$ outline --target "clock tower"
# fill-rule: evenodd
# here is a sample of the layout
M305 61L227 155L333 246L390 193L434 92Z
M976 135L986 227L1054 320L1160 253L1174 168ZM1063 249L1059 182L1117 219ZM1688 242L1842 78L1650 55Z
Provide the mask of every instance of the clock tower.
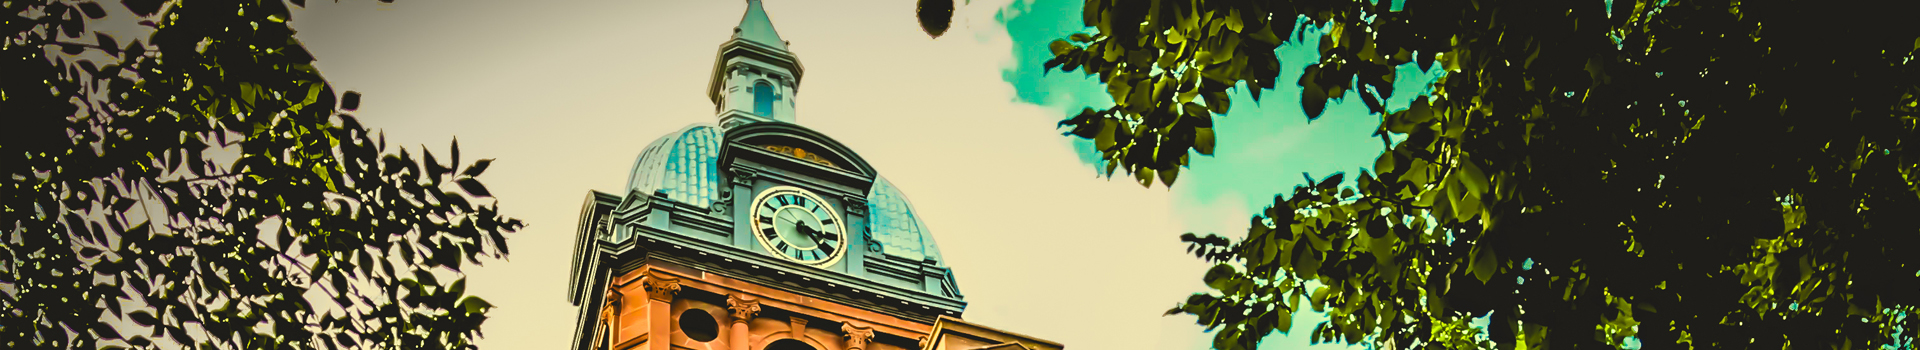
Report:
M961 318L967 304L932 235L902 193L854 151L824 134L797 124L794 105L804 68L775 30L759 0L748 0L746 12L730 39L720 45L707 92L716 109L716 122L690 125L659 138L640 152L625 189L612 193L589 191L581 212L569 284L568 300L579 308L573 350L879 350L1062 349L1060 344L971 323Z

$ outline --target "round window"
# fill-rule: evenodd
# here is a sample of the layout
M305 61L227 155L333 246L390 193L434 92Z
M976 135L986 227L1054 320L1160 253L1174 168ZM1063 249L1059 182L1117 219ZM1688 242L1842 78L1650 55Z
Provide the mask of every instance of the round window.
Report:
M717 322L709 313L704 310L695 308L686 310L680 315L678 320L679 326L683 334L696 341L703 342L708 342L714 340L718 335Z

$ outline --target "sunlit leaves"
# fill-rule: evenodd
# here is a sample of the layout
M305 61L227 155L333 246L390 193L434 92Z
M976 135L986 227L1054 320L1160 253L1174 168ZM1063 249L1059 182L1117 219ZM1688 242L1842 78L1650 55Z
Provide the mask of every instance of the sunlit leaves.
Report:
M1354 96L1382 121L1378 133L1387 147L1351 189L1312 178L1253 219L1244 239L1183 234L1191 254L1219 265L1203 276L1211 289L1174 308L1215 330L1216 348L1251 348L1265 332L1252 307L1309 305L1330 318L1310 331L1314 341L1370 342L1383 347L1626 347L1630 336L1649 347L1742 348L1912 346L1918 328L1920 256L1887 247L1920 246L1920 169L1902 145L1917 139L1920 28L1899 25L1915 3L1869 11L1775 2L1612 1L1612 7L1544 2L1412 1L1396 12L1389 1L1175 2L1089 0L1082 15L1092 31L1054 41L1045 68L1083 72L1105 83L1114 108L1085 110L1059 123L1071 135L1092 140L1109 173L1123 168L1143 183L1181 165L1188 150L1209 154L1211 117L1229 112L1225 89L1244 85L1256 99L1278 74L1271 46L1291 37L1297 24L1323 26L1318 59L1297 80L1304 114L1317 119L1331 100ZM1386 110L1399 64L1441 67L1448 73L1404 110ZM1478 316L1492 321L1485 331L1469 325Z
M1246 82L1258 99L1259 89L1271 89L1280 63L1273 51L1296 24L1286 16L1272 21L1249 6L1241 8L1183 2L1145 2L1126 0L1094 0L1086 2L1086 25L1100 29L1095 34L1077 33L1049 44L1054 57L1043 64L1047 69L1080 70L1104 83L1115 106L1104 111L1087 111L1062 121L1060 126L1074 128L1066 134L1095 140L1096 148L1111 173L1123 169L1146 187L1156 178L1170 187L1192 152L1210 156L1215 142L1211 129L1214 115L1228 113L1231 103L1225 90Z

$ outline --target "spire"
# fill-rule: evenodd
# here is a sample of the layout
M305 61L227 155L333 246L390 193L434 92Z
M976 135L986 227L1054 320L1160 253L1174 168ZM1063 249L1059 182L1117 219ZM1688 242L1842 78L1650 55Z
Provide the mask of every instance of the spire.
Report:
M769 46L781 50L788 50L786 43L778 34L764 10L760 0L747 0L748 7L739 25L737 26L733 38L742 39Z
M775 31L759 0L747 0L748 7L732 37L719 47L708 88L708 95L715 104L717 117L721 126L727 128L748 123L774 121L792 123L796 121L795 102L804 70L797 57Z

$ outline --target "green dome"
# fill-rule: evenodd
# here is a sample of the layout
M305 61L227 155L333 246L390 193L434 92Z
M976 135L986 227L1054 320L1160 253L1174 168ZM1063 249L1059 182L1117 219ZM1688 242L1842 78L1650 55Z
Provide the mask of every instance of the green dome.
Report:
M663 193L669 200L700 208L710 208L719 197L719 189L722 185L717 162L724 135L721 129L711 123L696 123L660 137L644 149L636 159L629 178L628 189L642 194ZM883 254L911 261L930 261L939 266L945 266L937 244L903 192L882 176L876 178L866 198L868 211L867 230Z

